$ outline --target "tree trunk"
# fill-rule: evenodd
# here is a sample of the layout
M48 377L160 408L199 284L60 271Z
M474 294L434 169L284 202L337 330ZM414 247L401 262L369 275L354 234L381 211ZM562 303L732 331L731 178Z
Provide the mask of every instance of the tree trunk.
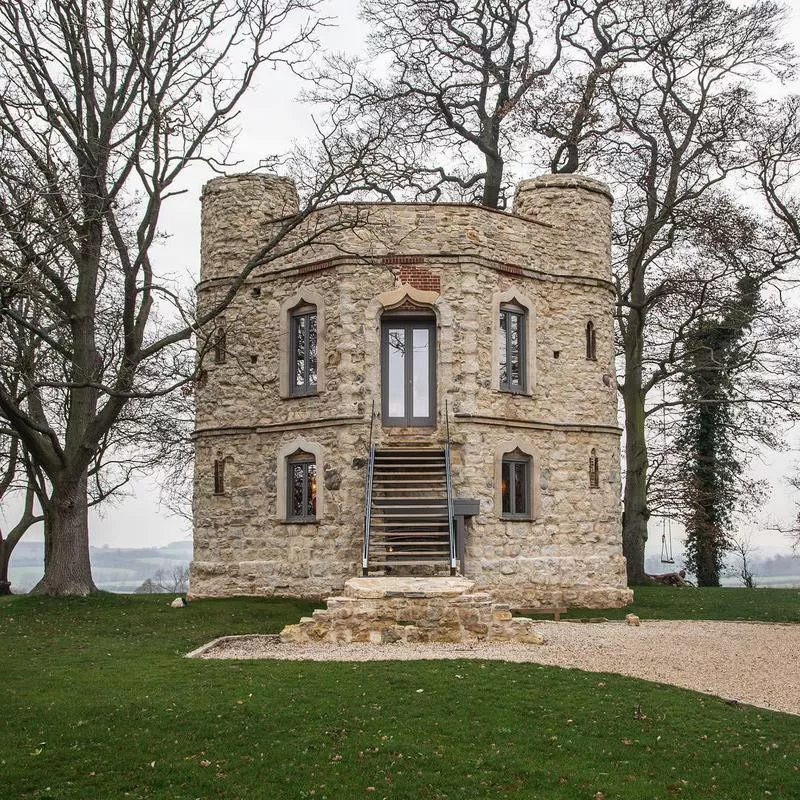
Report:
M481 204L486 207L495 208L499 207L501 189L504 170L504 161L499 155L495 157L486 154L486 177L484 183L484 189Z
M11 587L9 579L9 566L11 551L7 546L5 539L0 539L0 596L11 594Z
M93 581L89 555L87 480L84 472L77 480L65 480L54 485L49 505L45 517L45 536L47 553L44 576L31 593L55 596L76 595L83 596L98 591Z
M697 585L701 587L720 587L719 572L717 566L717 541L719 540L713 527L705 526L701 523L696 529L696 549Z
M649 582L644 569L645 545L648 538L647 478L648 458L645 434L645 412L644 401L640 388L629 373L622 391L625 411L626 461L626 470L624 490L623 539L623 553L626 559L627 579L629 584L643 584Z

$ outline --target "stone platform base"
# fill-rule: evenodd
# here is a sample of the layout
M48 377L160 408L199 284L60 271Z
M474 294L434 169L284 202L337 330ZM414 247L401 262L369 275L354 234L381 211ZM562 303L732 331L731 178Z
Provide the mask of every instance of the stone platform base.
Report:
M474 592L474 581L463 578L439 577L415 578L352 578L346 582L343 596L327 598L327 609L314 611L312 617L304 617L298 624L285 627L279 636L284 643L306 643L325 642L340 643L361 642L377 644L398 642L413 643L453 643L477 641L543 644L543 637L534 630L534 621L523 617L512 617L509 605L495 602L489 593Z

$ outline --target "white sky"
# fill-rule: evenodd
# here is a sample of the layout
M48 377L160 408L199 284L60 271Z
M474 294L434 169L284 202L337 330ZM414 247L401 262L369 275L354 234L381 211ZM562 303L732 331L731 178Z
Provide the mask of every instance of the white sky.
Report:
M263 157L286 151L294 139L301 139L311 132L310 117L311 109L296 100L302 82L287 70L266 68L258 77L256 85L245 100L239 120L240 130L233 153L242 164L235 171L246 171L256 168ZM155 481L140 480L130 485L130 495L105 506L101 515L93 511L90 524L92 546L156 547L192 535L188 525L158 508L158 491ZM165 210L163 229L172 235L162 249L161 264L163 271L196 277L199 273L200 211L199 197L202 185L211 175L198 168L187 172L183 185L187 192ZM791 453L765 454L762 463L754 465L758 476L767 478L773 485L772 496L759 517L748 524L760 556L788 549L787 541L778 533L764 532L765 528L780 522L786 523L794 513L794 499L782 479L791 469L796 456ZM325 48L356 53L361 50L365 31L357 16L358 0L328 0L324 12L333 18L332 25L323 32ZM661 523L655 519L651 521L648 555L660 553ZM792 22L786 35L797 42L800 34L800 8L790 0ZM796 448L800 439L795 432L787 437ZM676 527L673 533L675 548L679 547L679 533ZM40 532L30 531L29 538L40 538Z

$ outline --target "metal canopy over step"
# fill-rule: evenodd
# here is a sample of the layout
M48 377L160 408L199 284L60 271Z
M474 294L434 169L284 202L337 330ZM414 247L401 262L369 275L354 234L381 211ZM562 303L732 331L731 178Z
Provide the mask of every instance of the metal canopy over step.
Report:
M450 574L455 574L456 562L449 446L440 448L415 441L383 447L371 445L367 473L364 528L363 574L367 575L369 571L428 565L449 567Z

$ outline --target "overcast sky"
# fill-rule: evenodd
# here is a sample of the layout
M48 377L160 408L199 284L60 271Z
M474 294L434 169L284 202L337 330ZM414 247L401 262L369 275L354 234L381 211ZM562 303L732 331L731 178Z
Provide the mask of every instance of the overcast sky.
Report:
M233 151L241 164L235 171L248 171L256 168L263 157L286 151L293 141L310 134L310 108L296 101L302 83L289 72L267 68L257 78L257 83L244 102L239 120L241 130ZM189 526L158 508L158 491L153 482L141 480L131 486L131 495L106 506L101 516L94 513L91 522L91 541L94 546L113 546L136 547L155 546L192 536ZM187 193L173 203L164 218L164 230L172 236L160 252L161 270L195 278L199 273L199 255L200 189L210 175L198 168L187 173L184 184ZM773 486L771 499L759 518L752 521L753 540L760 547L759 556L788 548L781 534L764 532L765 528L778 522L786 523L792 516L794 499L782 479L798 456L791 453L769 454L755 468L758 475L769 479ZM332 0L324 8L333 19L322 35L327 48L355 53L360 52L366 31L357 16L357 1ZM791 7L792 23L786 35L797 42L800 34L800 10L795 2L786 2ZM652 520L647 554L660 551L661 522ZM791 432L788 437L791 446L798 446L798 436ZM675 547L679 546L680 532L674 531ZM32 539L41 533L32 531L28 534Z

